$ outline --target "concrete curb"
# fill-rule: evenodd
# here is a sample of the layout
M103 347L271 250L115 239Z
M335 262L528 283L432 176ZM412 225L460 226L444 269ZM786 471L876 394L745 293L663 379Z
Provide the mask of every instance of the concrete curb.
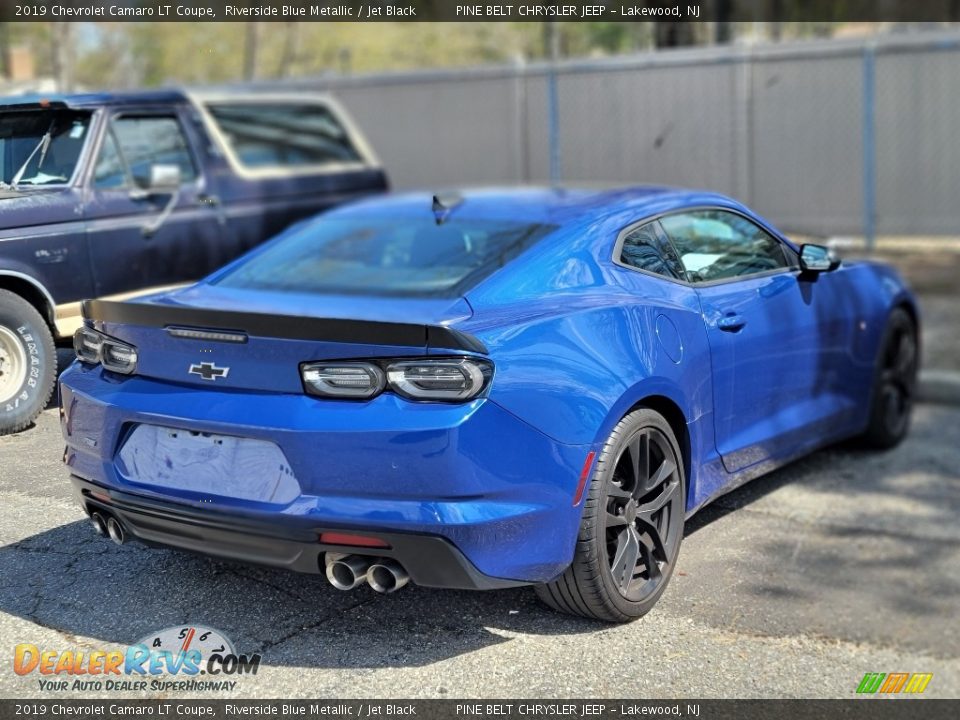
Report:
M930 369L921 371L919 376L918 393L917 398L919 402L955 405L960 405L960 372L955 371Z

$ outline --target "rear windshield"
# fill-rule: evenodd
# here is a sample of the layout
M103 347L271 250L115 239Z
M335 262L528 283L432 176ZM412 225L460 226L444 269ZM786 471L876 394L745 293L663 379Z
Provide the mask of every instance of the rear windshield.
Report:
M328 107L315 103L209 103L206 107L242 165L251 168L292 167L363 161L361 155L353 145L347 132Z
M19 186L65 184L70 180L74 173L82 150L86 142L92 113L60 109L20 110L0 112L0 183Z
M451 219L439 226L432 218L408 219L325 219L311 224L254 255L218 280L217 284L228 287L314 293L418 296L459 295L553 230L554 226L497 221Z

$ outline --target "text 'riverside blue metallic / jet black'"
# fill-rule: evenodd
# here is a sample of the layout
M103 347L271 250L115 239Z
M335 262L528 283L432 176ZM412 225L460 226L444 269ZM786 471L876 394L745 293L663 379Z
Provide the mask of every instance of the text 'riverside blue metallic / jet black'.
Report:
M675 565L685 517L743 482L831 442L859 435L875 446L893 446L907 431L917 363L918 316L914 300L893 270L867 261L840 265L823 247L795 245L742 205L716 194L662 188L485 190L440 196L405 194L360 201L303 222L193 286L128 303L91 302L75 342L80 359L60 379L66 462L86 511L113 536L320 574L346 590L364 581L386 592L408 581L436 587L491 588L534 583L545 602L559 609L605 620L626 621L649 610L663 591Z

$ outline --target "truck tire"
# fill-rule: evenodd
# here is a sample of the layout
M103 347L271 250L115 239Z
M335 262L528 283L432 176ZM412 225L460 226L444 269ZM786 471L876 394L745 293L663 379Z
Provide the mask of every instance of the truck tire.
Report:
M30 426L49 401L54 388L57 362L55 346L51 331L40 314L32 305L16 294L0 289L0 435L18 432Z

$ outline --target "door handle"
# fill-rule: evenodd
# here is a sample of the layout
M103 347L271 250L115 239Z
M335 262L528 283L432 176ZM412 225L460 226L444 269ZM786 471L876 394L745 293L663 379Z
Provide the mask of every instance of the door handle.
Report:
M720 330L728 332L739 332L746 324L746 320L741 315L734 313L729 313L717 321L717 326Z

